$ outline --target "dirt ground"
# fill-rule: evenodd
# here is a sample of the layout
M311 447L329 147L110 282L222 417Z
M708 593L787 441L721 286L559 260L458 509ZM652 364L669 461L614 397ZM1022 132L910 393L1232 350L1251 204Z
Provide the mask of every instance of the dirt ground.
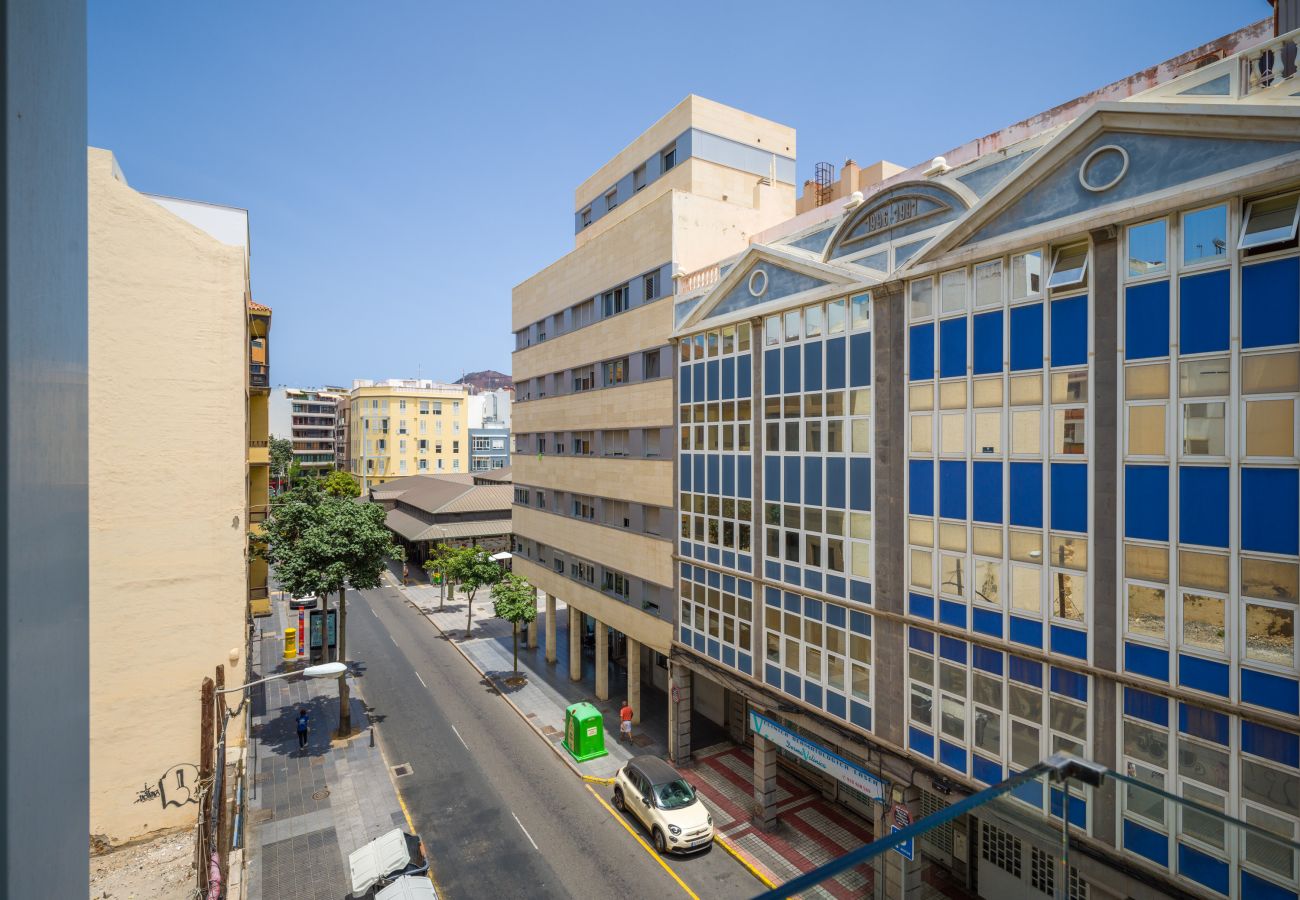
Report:
M130 845L90 859L90 899L95 900L190 900L196 888L193 875L194 837L190 830L163 835L152 840Z

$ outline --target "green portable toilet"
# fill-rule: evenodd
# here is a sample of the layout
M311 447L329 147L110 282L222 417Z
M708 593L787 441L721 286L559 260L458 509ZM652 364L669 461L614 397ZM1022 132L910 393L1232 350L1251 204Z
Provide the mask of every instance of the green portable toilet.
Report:
M564 747L576 761L582 762L608 755L604 743L604 733L602 715L591 703L581 702L566 707L566 717Z

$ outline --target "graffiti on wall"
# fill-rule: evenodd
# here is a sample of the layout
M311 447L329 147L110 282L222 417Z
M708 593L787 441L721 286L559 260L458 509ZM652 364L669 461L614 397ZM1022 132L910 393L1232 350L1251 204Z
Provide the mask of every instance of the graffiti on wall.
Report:
M170 806L180 807L186 804L198 802L198 769L196 765L182 763L169 768L157 781L156 786L145 783L135 799L135 803L143 803L158 799L164 809Z

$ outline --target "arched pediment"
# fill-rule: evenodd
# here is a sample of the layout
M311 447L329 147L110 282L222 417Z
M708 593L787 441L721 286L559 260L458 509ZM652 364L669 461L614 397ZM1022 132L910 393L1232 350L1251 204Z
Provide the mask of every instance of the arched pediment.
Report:
M854 254L891 241L953 221L963 215L969 207L968 201L956 191L937 183L915 181L898 185L869 199L846 218L827 246L824 258L830 260Z

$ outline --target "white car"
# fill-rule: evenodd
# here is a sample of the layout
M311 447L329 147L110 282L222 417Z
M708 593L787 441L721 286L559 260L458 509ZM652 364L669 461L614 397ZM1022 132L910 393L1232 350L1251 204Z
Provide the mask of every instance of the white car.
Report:
M712 817L693 788L673 767L657 757L641 756L632 759L616 774L614 788L614 802L616 807L640 820L650 833L657 851L662 854L669 852L687 853L701 850L711 845L714 834Z

